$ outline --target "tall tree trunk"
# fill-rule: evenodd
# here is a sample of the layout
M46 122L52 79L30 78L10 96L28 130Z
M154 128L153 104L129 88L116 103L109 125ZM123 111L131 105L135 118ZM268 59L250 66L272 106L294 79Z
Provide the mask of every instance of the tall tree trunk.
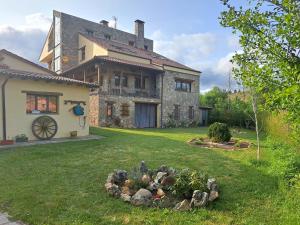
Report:
M257 95L252 91L251 90L252 106L252 107L254 115L255 128L256 132L257 146L257 155L256 153L257 160L260 160L260 146L259 129L258 125L257 110Z

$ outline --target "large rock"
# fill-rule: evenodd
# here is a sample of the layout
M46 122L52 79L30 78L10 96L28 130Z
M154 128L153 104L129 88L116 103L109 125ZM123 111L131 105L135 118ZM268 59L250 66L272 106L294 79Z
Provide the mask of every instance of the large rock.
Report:
M137 206L144 205L149 206L151 204L152 200L152 194L149 190L145 189L140 189L132 196L131 201L132 204Z
M166 177L168 175L167 172L158 172L155 179L154 180L155 183L160 183L164 177Z
M176 204L174 208L174 210L181 211L187 211L191 209L190 202L186 199L184 200L183 201Z
M114 183L115 182L114 177L114 173L110 173L107 178L106 183Z
M217 191L211 191L209 195L208 201L209 200L211 202L218 198L219 196L219 192Z
M128 175L127 171L123 170L116 170L114 174L114 179L115 183L120 184L125 182L125 180L127 180Z
M193 193L192 199L190 205L192 207L204 207L206 206L208 202L209 194L206 192L202 192L199 190L195 190Z
M118 185L110 183L106 183L105 186L107 192L111 195L115 197L119 197L121 193L121 191Z
M165 194L165 193L160 187L157 191L157 195L160 197L164 196Z
M163 172L168 173L169 168L165 165L161 165L157 171L159 172Z
M142 174L146 174L148 171L148 169L144 161L141 161L140 167L140 171Z
M149 175L145 174L144 174L141 179L144 184L148 185L150 183L151 179Z

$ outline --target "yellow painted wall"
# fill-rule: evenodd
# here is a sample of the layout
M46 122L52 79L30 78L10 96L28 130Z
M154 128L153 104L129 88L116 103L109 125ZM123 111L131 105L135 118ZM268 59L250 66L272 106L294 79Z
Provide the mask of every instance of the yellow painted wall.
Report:
M88 88L72 85L60 84L52 82L21 80L17 80L11 79L6 85L6 99L7 133L7 139L14 139L15 135L24 134L31 140L35 139L31 130L31 125L34 119L44 114L35 115L26 113L26 93L22 93L22 91L58 92L63 94L63 96L59 96L58 114L48 115L55 119L58 125L58 132L54 138L69 137L70 135L70 131L78 131L78 136L85 136L89 134L89 121L88 117L86 119L86 123L85 127L81 127L80 124L79 117L74 115L72 111L70 111L73 105L69 103L65 105L63 100L69 100L84 101L88 104L85 107L85 117L88 116L89 109L89 90ZM2 124L2 99L0 94L0 114L1 118L0 127L0 140L3 136ZM3 77L0 77L0 83L3 83ZM83 125L83 120L81 120L81 125Z
M79 49L85 46L85 60L83 60L81 61L80 51L78 51L78 59L79 63L83 63L91 59L95 56L107 56L108 53L106 49L103 48L92 42L83 36L81 35L79 35Z
M124 54L116 52L110 51L108 51L108 55L111 57L118 58L118 59L130 61L140 63L146 64L150 64L150 60L142 58L137 57Z
M1 64L3 64L8 65L10 69L26 71L45 74L50 74L50 71L49 73L45 71L44 70L25 62L24 62L9 55L3 54L0 55L4 56L3 60L1 60Z

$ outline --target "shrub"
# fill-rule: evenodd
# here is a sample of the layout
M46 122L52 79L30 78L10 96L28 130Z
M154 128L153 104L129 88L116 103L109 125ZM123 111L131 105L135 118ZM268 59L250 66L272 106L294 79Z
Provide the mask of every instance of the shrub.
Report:
M172 186L173 194L174 194L179 197L184 198L191 198L194 190L206 191L207 189L207 179L208 179L207 175L198 171L192 171L188 169L182 169L176 176L176 181L174 185Z
M229 129L227 125L227 124L216 122L209 126L208 133L208 137L214 141L219 142L228 142L231 138L232 137Z

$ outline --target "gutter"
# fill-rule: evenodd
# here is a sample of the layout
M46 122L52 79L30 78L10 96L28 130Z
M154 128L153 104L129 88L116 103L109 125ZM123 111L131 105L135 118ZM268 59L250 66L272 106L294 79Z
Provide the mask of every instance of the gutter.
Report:
M9 79L10 78L6 78L4 82L3 82L1 86L2 94L2 113L3 129L3 141L6 141L7 137L6 130L6 108L5 91L5 87Z

